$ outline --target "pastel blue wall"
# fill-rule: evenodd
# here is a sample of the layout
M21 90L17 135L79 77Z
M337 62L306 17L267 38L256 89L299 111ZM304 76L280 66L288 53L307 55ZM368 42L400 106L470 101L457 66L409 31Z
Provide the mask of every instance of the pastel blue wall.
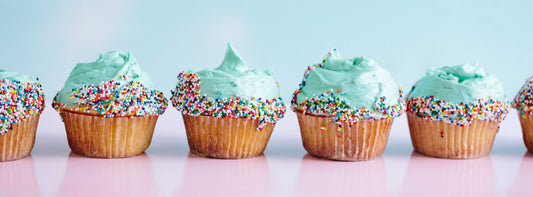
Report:
M304 70L308 65L319 62L331 48L337 48L345 57L366 56L373 59L391 71L407 90L430 67L478 62L489 72L496 74L503 82L509 95L513 97L528 76L533 75L533 1L446 1L438 2L416 1L376 1L372 3L345 1L297 2L275 1L252 2L246 1L231 1L227 2L209 1L200 2L186 1L175 2L133 1L73 1L21 2L0 0L0 66L5 69L40 77L49 101L60 88L76 63L94 61L100 53L110 50L127 50L132 52L140 64L152 77L157 88L168 93L176 84L176 74L181 70L211 68L219 65L223 58L226 42L230 41L249 65L256 68L273 70L279 80L285 100L289 102L292 91L297 88Z

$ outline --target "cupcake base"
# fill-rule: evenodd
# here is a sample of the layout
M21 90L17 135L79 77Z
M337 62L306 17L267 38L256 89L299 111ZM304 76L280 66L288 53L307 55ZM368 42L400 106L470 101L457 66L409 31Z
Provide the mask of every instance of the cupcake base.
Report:
M35 137L39 119L40 115L38 113L37 115L29 116L15 125L13 129L2 135L0 135L0 161L8 161L20 159L29 155L30 154L35 142Z
M337 124L327 117L323 116L304 114L300 111L296 111L298 118L304 148L311 154L318 157L334 160L347 161L360 161L371 160L381 156L385 148L390 130L393 122L393 118L374 120L369 120L359 121L359 123L350 127L348 124ZM339 133L339 126L341 130Z
M153 133L158 117L154 116L136 117L137 116L119 117L103 117L96 115L86 114L69 111L63 109L60 113L64 122L68 140L68 144L73 152L89 157L108 158L118 158L135 156L145 151L150 145Z
M260 121L255 119L235 118L220 118L208 116L194 116L182 114L186 130L187 138L191 153L201 156L224 159L239 159L253 157L261 155L266 147L272 133L274 125L270 124L265 125L262 130L257 130Z
M522 112L518 111L518 116L519 116L523 134L523 140L528 152L533 153L533 115L522 115Z
M412 112L407 112L410 132L412 143L415 151L428 156L443 158L462 159L467 159L476 158L488 155L490 153L495 137L495 136L499 129L499 122L489 121L475 120L468 126L463 127L442 121L427 120L423 118L415 116Z

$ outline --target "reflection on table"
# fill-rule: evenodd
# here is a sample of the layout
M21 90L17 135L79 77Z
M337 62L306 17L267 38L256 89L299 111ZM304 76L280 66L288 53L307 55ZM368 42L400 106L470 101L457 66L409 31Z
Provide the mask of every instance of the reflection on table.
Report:
M37 185L34 163L33 157L30 154L30 156L17 160L5 162L0 162L0 196L40 196Z
M294 193L298 196L382 196L386 196L386 178L385 162L382 157L370 161L354 162L348 162L334 161L322 159L306 154L302 159Z
M533 196L533 187L532 183L533 181L533 154L529 153L525 153L522 159L518 173L516 178L514 182L511 186L508 192L508 195L513 196L529 196L527 197Z
M140 155L128 158L112 159L106 159L90 158L78 155L74 153L70 153L68 157L66 171L65 175L59 189L59 196L88 196L92 197L97 196L152 196L157 195L150 158L144 153Z
M491 157L487 156L476 159L466 159L461 160L455 159L445 159L429 157L413 152L410 159L403 184L402 196L492 196L498 196L495 189L495 185L494 172Z
M272 184L270 174L270 170L265 156L263 155L254 158L234 160L214 159L201 157L190 153L186 162L184 175L180 185L175 192L175 196L232 196L237 197L241 196L245 197L250 196L270 196L269 192L272 188Z

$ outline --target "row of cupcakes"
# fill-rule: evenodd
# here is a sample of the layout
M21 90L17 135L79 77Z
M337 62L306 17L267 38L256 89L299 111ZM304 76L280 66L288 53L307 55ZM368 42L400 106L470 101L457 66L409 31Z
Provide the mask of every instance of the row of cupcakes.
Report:
M389 72L370 59L363 57L343 59L336 50L331 50L321 63L307 67L300 86L294 93L290 108L297 114L304 148L312 155L333 160L358 161L374 159L383 153L394 118L407 113L412 143L416 151L426 155L445 158L475 158L489 154L500 124L505 118L511 106L505 96L503 86L495 76L487 73L477 64L468 64L430 69L413 87L405 99L402 89ZM70 74L63 87L53 99L53 106L60 114L65 126L69 145L73 152L90 157L111 158L130 157L141 153L149 147L158 116L163 114L168 104L162 92L153 89L151 81L130 53L112 51L101 55L94 63L78 63ZM190 150L194 154L208 157L234 159L253 157L263 153L277 120L283 118L286 108L281 98L278 84L272 72L250 69L229 43L224 60L220 66L214 69L178 73L176 89L172 91L170 101L175 108L182 113ZM2 70L0 74L0 119L2 123L0 127L0 161L16 160L30 154L33 147L39 116L44 108L44 96L41 84L35 79ZM533 80L529 79L511 104L518 109L524 134L524 140L529 151L533 151Z

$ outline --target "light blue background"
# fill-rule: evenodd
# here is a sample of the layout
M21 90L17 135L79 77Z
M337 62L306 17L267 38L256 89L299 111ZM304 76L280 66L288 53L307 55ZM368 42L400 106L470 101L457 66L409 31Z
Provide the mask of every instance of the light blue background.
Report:
M164 91L167 97L176 84L176 74L182 70L212 68L218 66L223 59L226 43L230 41L249 65L255 68L273 70L279 81L285 101L290 101L291 94L296 89L307 66L319 62L331 48L337 48L344 57L366 56L375 60L384 67L390 70L406 91L431 67L478 62L489 72L496 74L504 83L508 96L513 97L528 77L533 75L532 63L533 57L533 1L449 1L443 2L409 1L376 1L372 3L344 1L300 2L272 1L255 2L241 1L217 2L169 1L165 2L141 1L45 1L20 2L0 0L0 68L40 77L49 102L62 86L68 75L77 62L90 62L96 59L100 53L110 50L131 51L141 65L150 75L157 89Z

